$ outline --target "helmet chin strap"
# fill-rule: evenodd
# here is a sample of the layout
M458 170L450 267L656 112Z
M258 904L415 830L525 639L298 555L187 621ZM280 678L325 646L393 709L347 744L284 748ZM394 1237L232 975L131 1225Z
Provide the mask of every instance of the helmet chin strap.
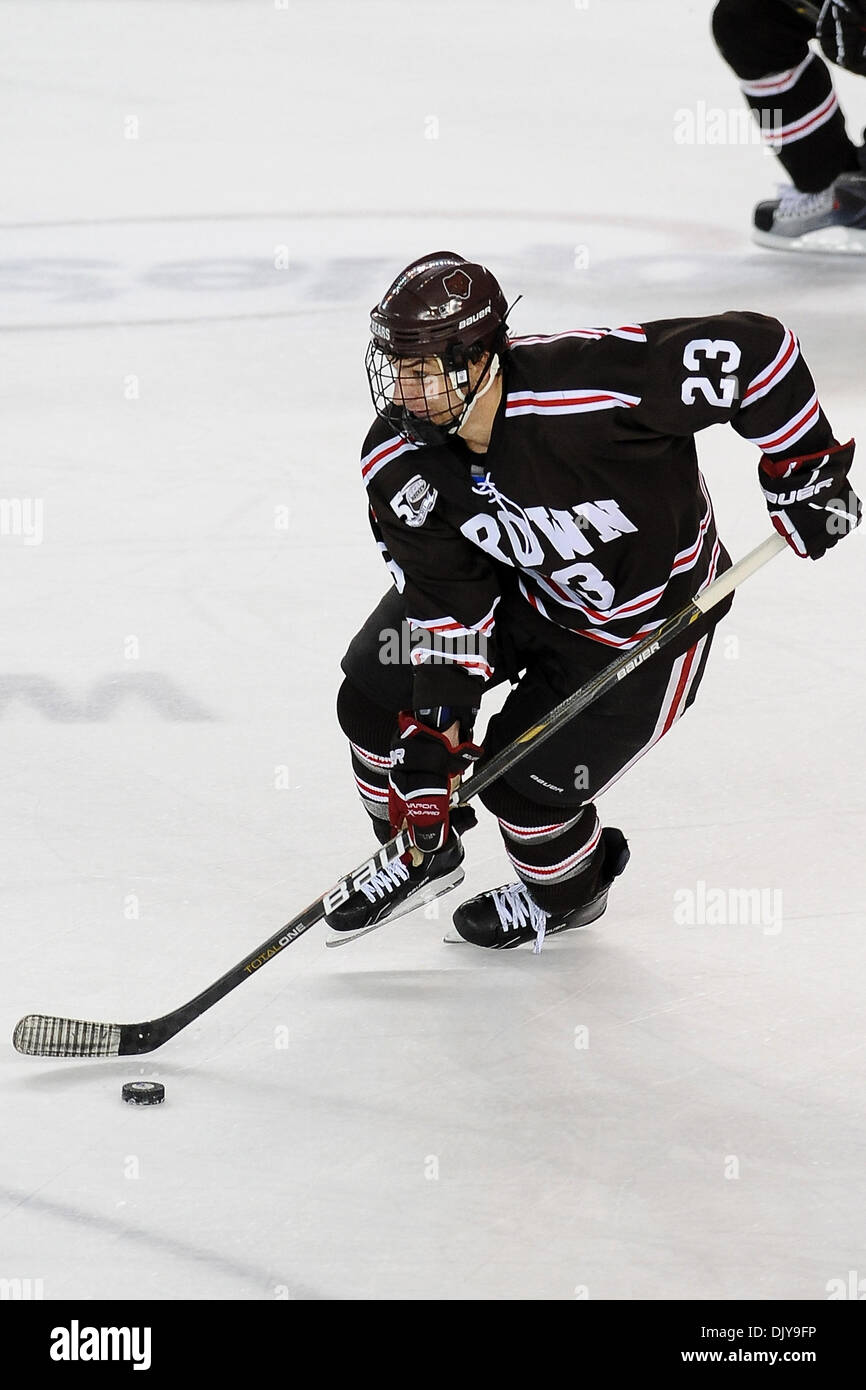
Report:
M499 371L500 366L498 353L494 352L490 357L485 370L488 378L486 384L480 390L476 387L468 397L462 392L456 379L459 375L456 371L448 374L455 391L464 403L464 407L457 419L447 429L447 434L455 434L466 424L478 402L485 396L492 386Z

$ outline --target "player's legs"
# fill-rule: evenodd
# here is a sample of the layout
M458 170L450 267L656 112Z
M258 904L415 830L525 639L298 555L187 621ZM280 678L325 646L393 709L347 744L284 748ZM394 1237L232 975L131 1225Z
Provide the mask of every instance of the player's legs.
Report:
M582 924L603 912L611 881L624 868L629 854L620 830L600 826L593 801L664 735L694 698L706 664L712 629L704 619L688 649L658 653L485 791L480 799L499 821L504 844L524 892L522 905L510 900L514 911L528 913L535 931L544 916L551 932ZM412 674L403 600L394 589L386 595L353 640L341 664L346 677L337 699L338 720L348 739L355 783L378 838L385 843L391 836L387 810L390 749L398 711L411 705ZM542 619L520 597L504 595L497 629L499 664L493 684L505 679L505 667L515 684L501 711L490 720L484 737L485 759L506 746L610 661L609 651L577 638ZM442 859L435 855L423 876L384 880L374 901L350 903L341 917L328 918L337 929L354 929L371 919L414 908L439 872L450 875L463 859L458 842ZM476 908L469 903L461 934L482 944L517 944L517 939L482 941L483 932L466 930ZM475 821L471 807L455 814L455 827L460 833Z
M835 93L831 73L823 58L809 48L809 40L815 37L815 22L796 13L784 0L719 0L712 17L713 36L720 52L739 79L746 100L797 191L812 193L827 189L840 174L860 170L857 148L846 133L844 116Z
M386 844L393 836L388 814L388 783L391 745L397 728L397 712L411 707L413 668L410 662L411 645L404 604L396 590L391 590L381 601L351 643L341 665L346 676L337 697L337 718L349 742L352 768L358 792L379 841ZM456 886L463 879L461 834L477 822L473 808L465 807L452 812L450 836L442 849L430 855L394 860L325 917L336 931L356 931L371 927L386 917L396 917L414 909Z

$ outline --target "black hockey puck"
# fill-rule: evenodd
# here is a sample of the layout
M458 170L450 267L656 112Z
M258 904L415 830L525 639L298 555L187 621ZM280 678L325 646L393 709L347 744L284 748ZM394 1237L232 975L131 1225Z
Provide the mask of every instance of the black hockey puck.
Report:
M140 1105L154 1105L162 1103L165 1098L165 1088L163 1084L155 1081L135 1081L123 1084L122 1097L124 1101Z

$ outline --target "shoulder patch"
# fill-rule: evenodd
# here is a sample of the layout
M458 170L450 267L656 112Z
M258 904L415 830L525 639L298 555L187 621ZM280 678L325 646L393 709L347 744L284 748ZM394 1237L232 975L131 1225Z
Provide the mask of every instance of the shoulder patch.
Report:
M397 491L390 500L391 509L412 528L422 526L433 507L439 492L419 475L415 475Z

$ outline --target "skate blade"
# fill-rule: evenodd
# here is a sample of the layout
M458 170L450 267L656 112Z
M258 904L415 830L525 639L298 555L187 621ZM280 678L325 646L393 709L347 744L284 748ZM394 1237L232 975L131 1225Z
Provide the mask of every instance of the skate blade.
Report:
M752 239L756 244L783 251L846 255L866 255L866 229L839 227L831 227L816 230L797 237L786 237L764 232L753 228Z
M399 910L390 913L380 921L354 932L334 932L325 941L325 946L329 948L341 946L354 941L413 912L420 907L450 891L461 883L466 875L462 866L439 878L433 880L404 903Z

